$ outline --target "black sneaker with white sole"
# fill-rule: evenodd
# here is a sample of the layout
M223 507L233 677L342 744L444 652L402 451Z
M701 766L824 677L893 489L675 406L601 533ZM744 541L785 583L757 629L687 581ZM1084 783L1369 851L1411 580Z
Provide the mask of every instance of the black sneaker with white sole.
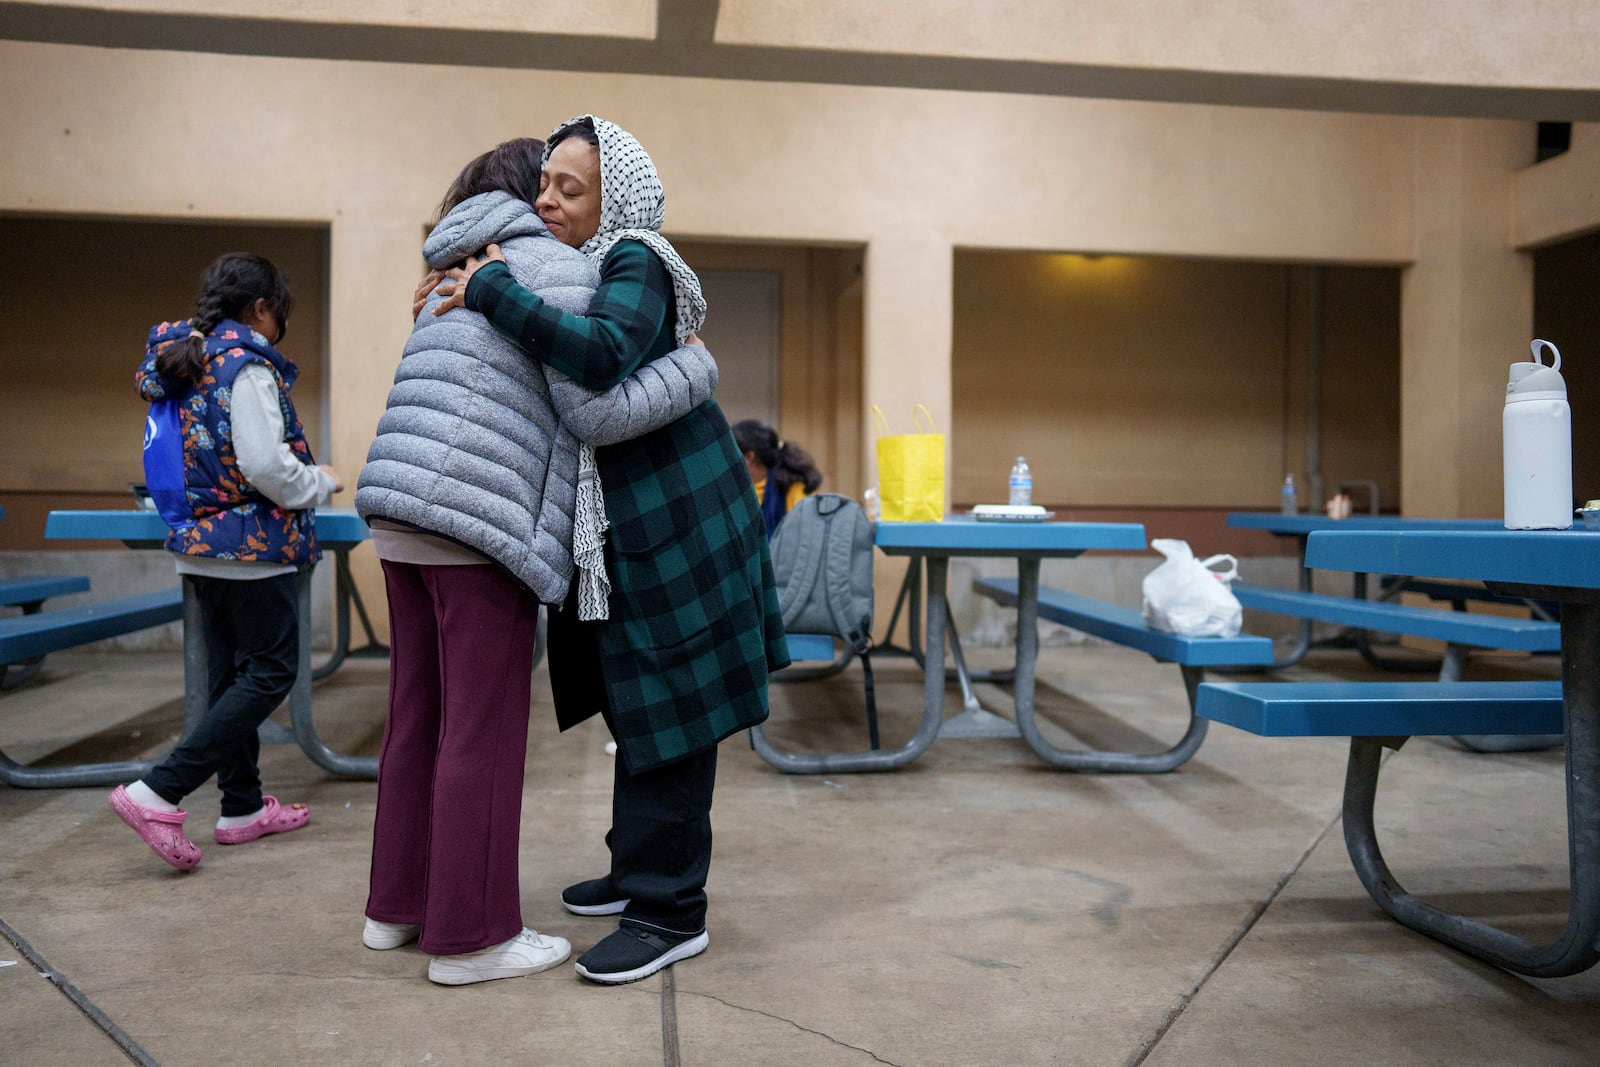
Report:
M577 883L566 888L561 895L563 907L570 913L583 916L600 916L621 914L629 903L629 899L620 896L610 878L606 876Z
M579 957L575 966L577 973L587 979L601 984L622 984L641 980L673 964L700 954L708 948L709 940L706 930L689 936L625 924Z

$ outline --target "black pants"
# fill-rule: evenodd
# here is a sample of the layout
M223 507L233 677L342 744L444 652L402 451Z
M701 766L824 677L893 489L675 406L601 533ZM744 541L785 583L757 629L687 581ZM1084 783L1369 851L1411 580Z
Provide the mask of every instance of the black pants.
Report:
M681 934L696 934L704 929L707 909L706 885L712 853L711 809L718 751L715 746L683 760L636 774L629 774L620 755L615 759L612 826L605 839L611 853L611 878L620 895L629 899L622 921Z
M717 752L715 746L680 761L630 775L620 754L615 758L612 826L605 839L611 854L610 876L619 894L630 901L622 917L623 922L677 933L696 934L704 929L707 904L705 888L712 852L711 808L715 781ZM585 710L598 707L615 737L616 732L605 693L597 623L578 623L575 593L561 610L548 612L547 640L553 692L560 707Z
M259 748L258 726L286 699L296 679L298 663L297 575L286 574L264 579L240 580L188 576L197 595L208 656L209 707L193 731L143 781L167 802L178 804L215 774L222 793L221 814L226 817L252 814L263 806L258 764Z

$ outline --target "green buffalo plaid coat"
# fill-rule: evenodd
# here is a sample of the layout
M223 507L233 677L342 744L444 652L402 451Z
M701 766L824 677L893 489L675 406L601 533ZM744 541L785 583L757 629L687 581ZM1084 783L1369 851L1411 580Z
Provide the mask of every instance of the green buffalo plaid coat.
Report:
M596 625L605 698L610 708L619 749L630 772L637 773L705 750L730 734L766 720L768 673L789 663L764 526L743 457L716 400L708 400L689 414L641 438L595 449L608 515L606 562L612 585L608 620ZM535 357L590 388L608 388L676 346L672 281L659 259L642 242L623 240L608 253L587 316L575 316L555 309L515 282L503 264L490 263L473 273L466 302ZM599 711L585 680L556 679L567 665L551 662L558 720L563 730Z

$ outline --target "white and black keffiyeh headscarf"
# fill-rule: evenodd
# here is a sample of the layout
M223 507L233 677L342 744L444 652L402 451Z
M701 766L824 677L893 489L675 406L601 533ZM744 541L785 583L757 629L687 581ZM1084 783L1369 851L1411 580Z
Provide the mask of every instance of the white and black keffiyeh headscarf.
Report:
M551 149L563 133L587 120L597 134L601 182L601 213L598 232L579 248L599 268L616 242L629 238L643 242L660 258L673 282L676 316L675 336L679 344L703 325L707 306L696 275L659 231L665 216L664 191L652 160L639 142L630 134L613 123L591 115L581 115L561 124L550 134L541 164L548 162ZM604 531L609 527L595 453L589 444L580 445L579 475L574 523L573 555L578 572L578 618L587 621L608 619L609 579L604 564Z
M672 278L676 309L676 339L680 342L703 325L707 308L697 276L659 232L665 217L665 197L659 176L648 153L632 135L615 124L592 115L580 115L559 125L550 133L542 162L547 162L552 146L562 134L587 121L597 134L601 181L601 213L598 232L578 249L600 266L609 250L620 240L631 239L643 242L659 256Z

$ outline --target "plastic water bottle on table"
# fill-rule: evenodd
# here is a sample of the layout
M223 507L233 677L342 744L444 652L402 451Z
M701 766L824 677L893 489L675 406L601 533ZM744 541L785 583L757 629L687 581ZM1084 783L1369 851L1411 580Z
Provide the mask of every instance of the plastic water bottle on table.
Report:
M1030 467L1024 457L1018 456L1010 472L1008 505L1012 507L1027 507L1031 505L1032 480Z

